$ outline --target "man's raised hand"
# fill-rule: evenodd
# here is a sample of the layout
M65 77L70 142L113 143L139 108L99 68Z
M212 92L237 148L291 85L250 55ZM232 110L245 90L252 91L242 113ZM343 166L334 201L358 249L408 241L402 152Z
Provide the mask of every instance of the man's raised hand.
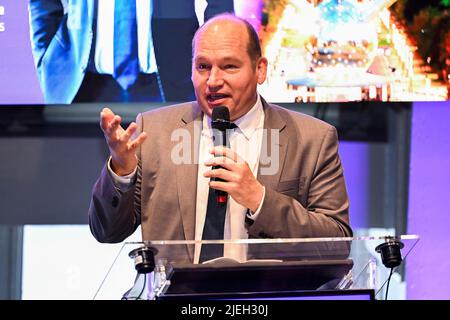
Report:
M137 166L137 159L135 153L136 149L143 143L147 136L146 132L141 132L136 138L134 135L137 129L137 125L133 121L125 130L121 125L121 117L115 114L108 108L104 108L100 114L100 125L105 137L112 159L111 164L111 168L118 176L124 176L133 172Z

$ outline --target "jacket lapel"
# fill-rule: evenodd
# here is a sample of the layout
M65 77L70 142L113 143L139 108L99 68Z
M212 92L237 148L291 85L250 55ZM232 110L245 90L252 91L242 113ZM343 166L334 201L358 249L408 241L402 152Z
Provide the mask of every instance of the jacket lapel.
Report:
M265 115L264 124L264 131L257 179L263 185L272 189L276 189L281 176L282 170L285 164L285 160L289 141L288 132L286 129L286 123L277 110L271 106L261 97L262 102Z
M196 202L198 163L198 158L200 137L202 128L202 113L197 103L193 102L193 106L182 118L181 128L185 129L189 133L188 138L190 149L191 161L177 165L176 166L176 172L177 188L179 200L179 204L181 213L183 228L186 240L193 240L195 236L195 224Z

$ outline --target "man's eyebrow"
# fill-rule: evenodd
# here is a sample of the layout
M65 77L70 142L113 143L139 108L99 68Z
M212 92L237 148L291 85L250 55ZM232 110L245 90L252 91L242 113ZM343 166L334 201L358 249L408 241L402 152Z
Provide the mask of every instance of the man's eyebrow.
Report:
M227 56L229 57L225 57L220 60L222 60L227 62L229 61L234 62L238 62L241 60L233 56Z
M194 56L194 60L207 60L208 58L202 55L196 55L198 56Z
M233 56L224 56L226 57L221 57L219 60L219 62L238 62L241 60ZM194 61L204 60L208 61L209 59L208 57L201 55L197 55L199 56L194 57Z

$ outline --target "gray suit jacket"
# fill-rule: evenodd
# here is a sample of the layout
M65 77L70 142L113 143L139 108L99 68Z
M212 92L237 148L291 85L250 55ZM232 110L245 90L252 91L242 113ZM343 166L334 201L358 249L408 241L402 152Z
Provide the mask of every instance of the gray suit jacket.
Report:
M93 234L99 242L120 242L133 233L137 226L141 223L143 240L193 240L195 232L196 186L198 165L195 160L197 156L202 124L202 113L196 101L150 111L137 116L138 130L147 132L148 136L137 153L139 161L137 180L134 188L122 194L117 191L105 166L100 177L94 186L89 212L89 223ZM265 198L258 218L251 226L247 226L250 238L296 238L319 237L344 237L352 235L348 213L349 204L340 159L338 153L338 140L335 128L323 121L270 104L263 101L265 116L264 129L279 129L279 167L274 175L261 174L264 167L261 163L257 179L266 187ZM172 153L179 154L180 141L171 139L174 132L185 138L184 142L191 154L181 154L191 160L186 164L175 164L171 159ZM192 259L192 251L187 253ZM271 149L267 154L273 154Z

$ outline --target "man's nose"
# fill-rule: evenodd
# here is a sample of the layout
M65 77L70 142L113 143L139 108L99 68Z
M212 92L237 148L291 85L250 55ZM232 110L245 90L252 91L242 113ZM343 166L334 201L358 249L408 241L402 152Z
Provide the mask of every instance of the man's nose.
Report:
M218 68L212 68L209 74L207 85L212 88L214 88L222 86L224 82L223 77L223 75L220 69Z

